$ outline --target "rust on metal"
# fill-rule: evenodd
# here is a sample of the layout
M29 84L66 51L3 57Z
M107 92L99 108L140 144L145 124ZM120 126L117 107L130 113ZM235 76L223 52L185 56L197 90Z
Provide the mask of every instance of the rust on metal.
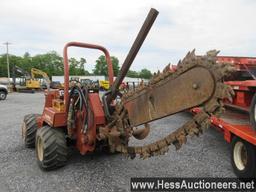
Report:
M128 112L128 114L131 126L136 126L179 112L189 108L197 106L203 103L208 100L213 93L215 87L215 83L210 71L205 68L201 67L192 68L189 72L182 74L174 79L170 78L166 78L154 85L146 88L130 97L123 102L125 108ZM198 87L195 90L195 84Z
M139 140L143 140L144 139L148 136L150 131L150 127L148 123L146 123L144 128L139 128L135 127L132 131L132 133L133 137L134 137Z

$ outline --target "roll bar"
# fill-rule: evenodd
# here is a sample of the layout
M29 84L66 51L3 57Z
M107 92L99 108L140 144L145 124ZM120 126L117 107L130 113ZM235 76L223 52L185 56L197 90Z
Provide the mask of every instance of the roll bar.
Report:
M112 62L110 56L110 55L107 49L99 45L90 44L86 43L76 42L70 42L66 44L63 51L64 67L64 103L66 104L68 103L69 95L69 71L68 52L68 48L71 47L79 47L84 48L95 49L99 50L103 52L106 58L106 60L108 67L108 72L110 87L113 83L113 71Z

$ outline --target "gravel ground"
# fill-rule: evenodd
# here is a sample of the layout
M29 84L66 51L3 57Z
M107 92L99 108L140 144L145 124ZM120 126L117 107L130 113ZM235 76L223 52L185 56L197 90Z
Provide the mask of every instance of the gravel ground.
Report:
M41 171L37 165L36 160L35 151L24 147L21 137L21 125L24 115L30 113L41 113L43 108L44 98L43 93L30 94L22 93L10 93L5 101L0 101L0 186L0 192L11 191L27 192L32 191L42 192L69 191L129 191L131 177L146 177L159 176L182 177L235 177L230 164L230 151L229 146L224 140L222 134L213 129L209 129L205 134L197 138L189 138L187 144L182 147L179 151L175 151L173 147L166 155L151 158L146 160L142 160L138 158L131 160L120 154L116 154L112 155L99 153L82 156L76 151L72 150L67 165L60 169L48 172ZM188 113L183 113L151 123L151 136L142 142L148 142L158 138L172 129L176 128L181 125L191 117Z

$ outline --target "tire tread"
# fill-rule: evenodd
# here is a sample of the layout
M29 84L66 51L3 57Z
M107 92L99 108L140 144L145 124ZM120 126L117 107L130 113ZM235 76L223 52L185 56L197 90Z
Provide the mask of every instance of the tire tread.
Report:
M25 146L29 148L34 148L35 146L35 142L36 132L38 128L37 122L36 120L38 116L39 118L40 114L29 114L25 116L24 119L25 126L26 126L24 142L25 140Z
M37 130L37 138L41 137L44 147L44 154L43 161L38 160L39 167L44 170L50 170L58 168L63 166L66 164L68 153L65 136L65 134L59 130L52 128L48 126L45 126Z

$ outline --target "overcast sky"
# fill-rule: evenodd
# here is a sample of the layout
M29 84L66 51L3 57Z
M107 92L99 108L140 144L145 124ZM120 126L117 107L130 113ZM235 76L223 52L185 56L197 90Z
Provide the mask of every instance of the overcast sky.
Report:
M147 14L151 7L155 8L159 11L159 15L156 20L133 64L132 69L137 70L145 68L155 71L163 69L165 65L169 63L175 64L190 50L196 48L196 54L202 54L211 49L216 49L221 50L220 55L251 56L256 56L256 27L255 23L256 13L256 0L157 0L153 1L149 0L131 0L127 1L115 0L100 1L94 0L89 1L81 0L0 0L0 54L5 53L6 49L2 43L7 41L11 42L10 50L10 54L23 55L26 51L33 55L55 50L62 55L62 50L65 44L70 41L78 41L103 45L110 51L110 54L118 57L121 64L126 56ZM91 70L95 61L101 53L93 50L80 50L73 47L70 51L70 56L77 57L85 57L88 63L87 67Z

